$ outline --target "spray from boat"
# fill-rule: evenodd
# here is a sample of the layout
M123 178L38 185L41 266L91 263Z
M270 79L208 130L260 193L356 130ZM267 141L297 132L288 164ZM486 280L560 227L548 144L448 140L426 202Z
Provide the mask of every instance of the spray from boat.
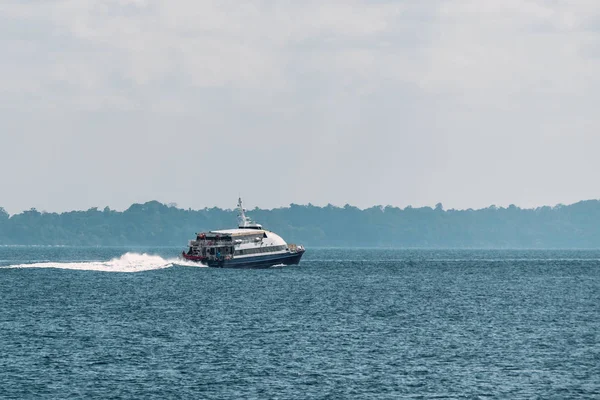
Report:
M93 261L71 262L47 262L27 263L15 265L11 265L1 268L49 268L88 271L117 272L126 273L140 272L164 269L174 266L192 266L197 267L202 265L177 258L164 258L160 256L141 253L128 252L121 256L108 261Z

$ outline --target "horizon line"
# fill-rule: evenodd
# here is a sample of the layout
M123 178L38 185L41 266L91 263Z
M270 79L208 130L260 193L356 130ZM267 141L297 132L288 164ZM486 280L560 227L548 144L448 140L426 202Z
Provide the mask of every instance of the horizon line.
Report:
M324 205L315 205L310 202L306 204L291 203L286 206L267 208L255 207L251 209L246 210L250 212L254 210L269 211L285 209L289 209L293 206L323 208L332 208L343 209L347 207L354 208L363 211L379 207L382 211L388 208L401 210L418 209L428 209L435 210L438 205L442 206L441 211L478 211L490 209L505 210L509 209L513 207L520 210L536 210L547 207L553 209L564 207L568 207L576 204L595 201L600 203L600 199L593 198L580 200L569 204L559 203L552 205L544 205L533 207L527 207L523 208L517 205L512 203L507 206L499 206L492 204L486 207L478 208L451 208L447 209L443 207L443 203L439 202L433 207L428 205L418 206L408 205L404 207L389 205L373 205L369 207L363 208L347 203L343 206L335 205L331 203ZM169 208L174 208L185 211L204 211L216 208L225 211L233 212L237 208L222 208L216 205L211 207L206 206L198 209L181 207L175 202L164 202L157 200L149 200L142 203L133 203L128 207L122 210L114 209L109 206L101 207L96 206L85 209L77 209L61 211L55 211L39 210L35 207L12 214L8 213L0 204L0 210L3 210L10 217L28 212L35 211L44 214L61 214L73 212L86 212L95 209L101 212L107 208L111 211L120 212L124 212L136 205L144 205L150 203L158 203Z

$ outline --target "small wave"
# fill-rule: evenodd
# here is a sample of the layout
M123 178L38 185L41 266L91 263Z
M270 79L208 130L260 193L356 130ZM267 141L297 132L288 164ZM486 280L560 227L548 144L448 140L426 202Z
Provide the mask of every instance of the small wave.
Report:
M165 259L157 255L153 255L128 252L120 257L107 261L66 262L42 262L26 264L11 265L1 268L49 268L90 271L117 272L122 272L129 273L163 269L171 267L175 265L182 266L194 266L198 267L203 265L175 258L169 259Z
M29 244L25 245L15 244L0 244L0 248L30 248L28 247L36 248L62 248L69 247L71 246L63 245L49 245Z
M558 262L600 262L600 259L596 258L464 258L460 259L444 258L437 259L423 258L384 259L373 258L371 259L311 259L310 262L342 262L365 263L374 262L379 263L402 262L444 262L453 263L476 262Z

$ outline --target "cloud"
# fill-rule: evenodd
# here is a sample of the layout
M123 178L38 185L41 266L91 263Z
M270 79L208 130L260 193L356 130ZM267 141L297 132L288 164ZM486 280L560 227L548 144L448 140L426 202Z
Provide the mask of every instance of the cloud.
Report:
M180 90L213 87L233 87L243 89L261 89L266 92L296 90L298 73L336 80L343 86L360 82L358 90L373 90L384 82L412 82L428 92L493 91L506 94L528 87L560 92L582 91L595 77L596 61L583 61L585 55L593 54L598 33L589 29L590 21L598 14L596 3L589 1L568 2L476 1L461 0L419 3L397 1L377 2L357 1L345 2L199 1L166 2L146 0L90 1L65 0L45 2L9 2L3 6L5 32L2 46L17 62L2 69L3 83L13 91L40 92L67 88L98 98L99 106L108 101L124 107L134 106L147 87L160 88L170 86Z
M381 46L384 54L386 44L378 41L395 30L394 25L404 8L392 3L373 4L356 2L332 2L280 3L198 2L194 1L170 3L145 1L83 1L79 0L42 3L9 3L4 10L4 21L11 20L15 26L33 27L37 35L26 37L15 31L7 33L3 47L17 57L15 68L22 68L27 58L38 58L36 64L26 66L29 70L26 78L6 66L2 75L17 91L20 85L38 91L65 84L79 88L82 93L112 91L135 93L137 88L168 83L192 88L217 87L260 88L264 90L293 90L293 71L305 65L309 73L337 76L338 72L363 75L376 68L374 64L378 52L370 49L372 45Z
M555 163L569 149L571 168L600 167L576 155L595 147L600 123L595 106L600 99L600 8L595 0L543 0L321 1L262 1L52 0L39 1L5 0L0 5L0 88L0 117L9 128L28 137L14 141L16 148L26 149L27 141L56 147L62 156L50 159L41 148L33 153L48 166L48 173L66 174L78 183L85 171L99 181L117 175L124 181L115 184L124 202L153 199L152 184L160 185L167 200L192 205L197 193L188 193L180 169L189 164L177 152L161 155L171 142L198 150L203 162L222 163L222 148L233 159L252 156L279 165L285 175L306 177L301 183L284 180L264 189L265 206L299 202L374 204L433 204L481 206L514 202L523 205L576 200L561 198L561 190L548 179L535 194L523 194L525 171L564 178L575 171ZM13 162L29 174L40 168L24 164L18 150L0 161L0 168ZM95 151L111 152L111 143L122 143L113 163L106 166ZM206 196L236 196L239 189L224 184ZM105 186L77 201L111 197L111 188ZM567 191L580 198L588 193L582 174L580 185ZM128 149L143 149L131 156L133 168L127 163ZM80 172L70 166L90 160ZM19 190L17 176L12 187ZM69 199L84 195L76 191ZM219 203L208 198L206 205Z

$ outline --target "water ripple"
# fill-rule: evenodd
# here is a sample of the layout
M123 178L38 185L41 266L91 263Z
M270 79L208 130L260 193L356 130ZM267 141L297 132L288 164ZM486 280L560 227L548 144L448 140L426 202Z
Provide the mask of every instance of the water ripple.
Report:
M117 274L59 268L0 268L0 386L3 398L121 398L125 399L204 398L283 398L287 399L330 398L384 399L389 398L582 398L600 398L600 271L597 254L498 252L483 253L453 252L354 250L312 250L300 266L255 270L198 269L172 266L178 250L149 251L145 253L161 255L150 264L146 258L131 263L133 269L157 265L137 274ZM0 249L0 257L18 265L30 260L59 258L62 264L83 258L79 251L64 249L12 249ZM124 261L116 249L98 249L95 256L114 267Z

